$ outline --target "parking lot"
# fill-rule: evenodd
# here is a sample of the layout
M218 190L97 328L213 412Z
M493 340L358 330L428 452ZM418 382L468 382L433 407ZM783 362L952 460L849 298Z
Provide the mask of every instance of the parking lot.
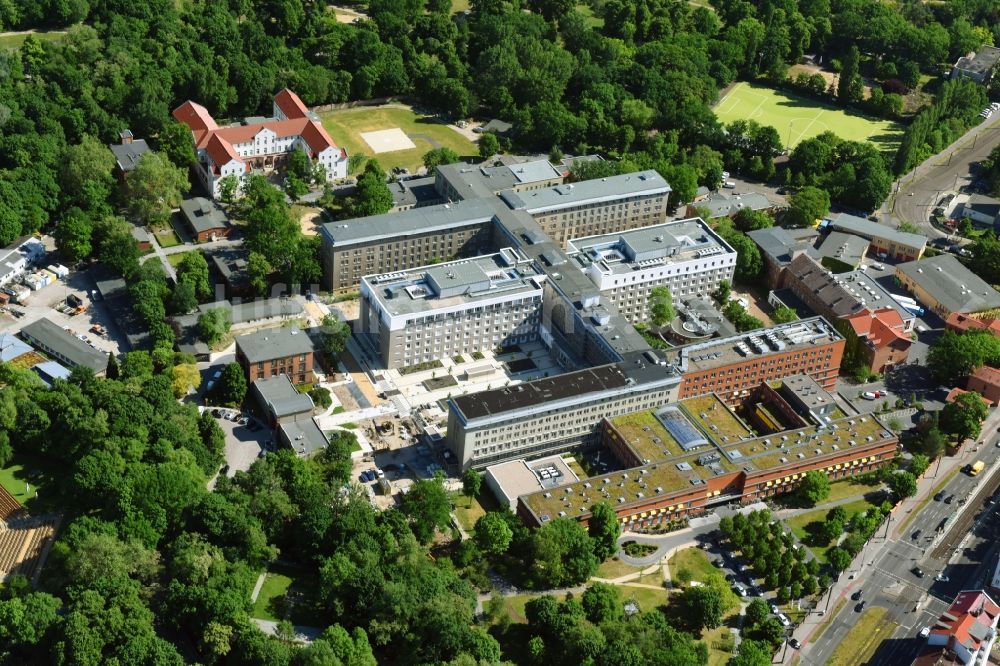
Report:
M103 301L90 301L90 279L83 273L71 271L68 276L32 293L26 305L9 304L0 314L0 331L15 332L27 325L42 318L47 318L87 342L100 351L109 352L117 355L129 349L127 342L120 333L111 315ZM70 296L78 297L86 308L84 312L71 316L55 309L65 304ZM103 329L103 335L94 331Z
M240 414L236 410L210 407L201 410L207 409L219 414L216 420L225 434L226 440L224 455L225 461L223 469L228 465L227 476L232 477L238 471L246 471L260 457L262 452L266 450L274 450L274 431L261 422L251 417L244 417L243 422L231 420L230 416ZM210 485L214 486L214 480Z

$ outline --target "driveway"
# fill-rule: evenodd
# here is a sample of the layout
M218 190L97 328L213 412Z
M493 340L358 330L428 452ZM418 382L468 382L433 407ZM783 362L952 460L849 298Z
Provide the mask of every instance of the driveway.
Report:
M1000 114L995 114L993 119L979 124L942 152L930 158L899 180L898 191L884 203L880 215L883 222L895 227L898 222L908 222L920 228L920 232L931 238L950 236L935 228L929 222L930 213L942 197L949 193L958 192L959 188L971 182L970 174L973 164L984 160L996 146L1000 145Z

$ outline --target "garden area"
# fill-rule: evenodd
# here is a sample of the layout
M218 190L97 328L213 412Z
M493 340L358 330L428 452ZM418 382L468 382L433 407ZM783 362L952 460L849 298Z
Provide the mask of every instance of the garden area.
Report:
M287 618L294 624L311 626L322 613L322 609L318 608L318 600L315 595L319 587L319 581L316 575L301 568L273 563L265 573L265 580L251 612L251 617L277 622Z

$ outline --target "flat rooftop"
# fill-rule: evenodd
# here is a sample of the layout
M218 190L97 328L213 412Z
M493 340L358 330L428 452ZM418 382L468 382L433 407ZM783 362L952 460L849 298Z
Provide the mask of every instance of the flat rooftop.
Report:
M376 241L384 242L388 239L431 234L460 227L489 223L493 217L493 208L486 200L472 199L459 202L420 207L398 212L326 223L320 226L320 232L335 248Z
M640 228L628 231L569 240L568 251L582 268L596 263L602 273L625 274L661 265L668 265L700 258L734 253L733 249L706 224L699 217Z
M685 346L668 352L675 355L675 362L683 372L694 372L708 370L779 352L793 352L842 339L841 335L821 317L812 317L787 324L740 334L726 338L720 338Z
M891 308L897 312L904 321L914 319L915 315L896 301L891 292L887 291L879 282L861 270L836 275L837 282L866 307L874 309Z
M614 201L633 196L660 194L667 194L672 190L665 179L654 170L638 172L521 192L505 191L498 196L513 209L523 209L532 214L549 212L563 209Z
M563 515L575 518L589 513L594 504L605 500L618 507L703 486L708 479L716 476L741 472L752 473L778 468L793 461L824 457L846 448L869 445L895 438L886 426L870 415L839 418L824 426L800 428L757 438L715 395L694 398L675 403L690 427L697 429L708 443L686 453L679 448L674 437L664 426L653 410L612 419L610 424L628 441L640 438L639 450L661 454L643 466L592 477L557 489L536 492L521 498L542 523ZM653 446L657 439L665 444Z
M247 359L249 363L253 363L311 353L314 349L313 345L307 334L294 327L284 327L261 330L237 337L236 342L237 347Z
M949 253L930 258L901 264L896 267L897 272L904 275L920 286L949 312L970 313L993 309L1000 307L1000 293L987 283L968 269L955 257Z
M491 477L509 504L515 504L518 497L540 490L551 489L580 480L560 456L555 455L529 461L521 459L500 463L486 468L486 474Z
M386 312L397 316L437 311L480 302L503 296L536 294L540 296L545 276L534 268L529 260L520 252L508 247L497 253L465 260L433 265L395 273L367 276L362 279L363 284Z
M571 398L586 394L623 389L628 386L626 374L616 365L605 365L481 392L453 397L450 401L467 420L502 414L563 398Z

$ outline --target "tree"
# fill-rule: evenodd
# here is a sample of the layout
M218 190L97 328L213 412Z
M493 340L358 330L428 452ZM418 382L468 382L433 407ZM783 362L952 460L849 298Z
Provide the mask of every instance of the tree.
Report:
M801 188L790 197L790 207L783 219L784 225L792 227L811 227L817 219L825 217L829 210L830 204L830 196L826 191L816 187L807 186Z
M726 666L768 666L773 663L773 649L771 645L765 642L751 639L741 641L738 653L729 659Z
M847 551L840 547L834 547L827 551L827 560L829 563L836 571L841 572L847 569L851 562L852 558L850 554Z
M432 149L424 154L422 158L423 163L429 174L433 173L437 166L451 164L459 162L461 158L456 152L446 147Z
M295 177L304 182L308 182L311 177L311 168L309 159L305 152L300 148L295 148L288 154L285 164L287 174Z
M960 335L947 329L930 347L927 359L927 365L936 380L951 387L983 365L995 366L1000 360L1000 340L987 331L970 331Z
M226 365L223 369L217 385L218 394L222 401L228 404L235 405L242 404L248 388L245 376L242 368L237 362L233 362Z
M783 305L775 309L771 316L772 321L776 324L790 323L799 319L795 310Z
M229 174L224 176L218 181L219 197L222 202L230 205L234 203L239 186L239 180L234 174Z
M606 583L598 582L587 587L581 598L581 603L588 619L593 623L599 625L605 622L613 622L621 620L623 616L623 607L618 590L615 586Z
M830 492L830 485L827 476L822 472L818 470L812 470L806 473L796 492L799 498L810 506L814 506L827 498Z
M730 282L727 280L723 280L719 282L717 290L711 295L718 304L727 304L730 300L732 290Z
M469 469L462 475L463 489L463 494L469 497L475 497L479 494L482 484L482 475L477 471L473 469Z
M332 406L332 399L330 390L324 387L318 386L309 391L309 395L315 405L320 408L325 410Z
M283 189L285 193L292 202L297 202L303 196L308 193L309 188L306 182L294 175L288 175L285 179Z
M432 479L421 480L413 484L410 491L404 495L400 510L410 519L410 527L420 543L427 544L432 540L436 529L446 529L450 522L450 504L447 493L439 476Z
M113 184L112 172L116 164L114 156L100 140L88 134L83 134L79 144L67 147L62 162L60 185L67 200L85 210L92 212L111 212L107 207L107 200Z
M753 282L758 278L763 268L763 261L758 247L749 237L725 223L720 224L717 230L722 237L737 253L735 277L739 282Z
M335 364L340 355L346 348L347 341L351 336L351 330L347 323L340 320L332 314L324 316L318 339L318 350L325 355L331 364Z
M773 226L774 222L770 215L763 211L755 211L749 208L744 208L739 210L733 219L737 229L745 233L756 230L768 228Z
M745 612L745 624L751 627L767 619L770 615L770 610L765 600L761 598L754 598L748 605Z
M188 393L192 389L196 390L200 384L201 377L196 364L192 363L181 363L173 366L171 370L173 394L177 398L181 398Z
M479 549L484 553L491 556L497 556L507 552L513 537L513 532L503 514L496 512L488 512L477 520L474 530L474 540Z
M916 477L921 477L930 464L930 459L925 455L917 453L912 456L910 462L910 472Z
M75 263L90 256L93 250L92 245L93 224L90 218L78 208L69 209L60 221L54 233L54 237L57 248L68 263Z
M365 165L363 172L359 177L353 194L350 199L350 207L352 214L356 217L363 217L382 214L387 212L393 207L393 198L386 181L386 175L376 160L369 160Z
M540 588L559 587L577 584L589 579L598 566L598 561L594 555L592 542L583 526L574 519L563 517L550 521L531 535L531 563L533 583Z
M247 273L249 285L257 295L264 295L267 291L269 283L269 277L273 270L266 257L262 254L257 252L251 251L248 256L247 263Z
M697 634L703 629L711 629L720 626L723 612L721 596L717 590L708 586L693 586L685 589L678 597L679 613L688 624L688 628Z
M170 299L170 310L176 314L186 314L194 310L198 304L198 300L195 291L195 286L193 281L179 280L172 292Z
M860 101L861 96L858 94L857 85L860 80L859 70L860 54L857 46L852 45L848 50L842 60L842 68L837 89L837 96L840 101L846 103L855 103Z
M495 133L487 132L481 135L478 144L480 157L485 160L490 158L495 155L500 151L499 141Z
M616 513L610 504L606 502L599 502L591 509L591 517L588 523L588 533L593 543L593 552L599 561L604 561L613 555L618 549L617 541L621 533L621 527Z
M206 300L212 296L212 290L209 278L209 270L207 262L204 256L200 251L186 252L177 267L177 278L179 282L190 282L194 288L195 295L200 300Z
M107 217L94 224L93 238L99 239L98 257L102 263L123 276L128 276L134 273L139 267L139 252L138 247L132 235L132 226L123 219L115 217Z
M979 393L972 391L958 394L951 403L946 404L941 411L939 420L941 431L955 436L959 442L969 439L975 439L979 437L982 423L988 415L988 409Z
M196 157L193 144L191 131L188 126L176 121L168 121L160 131L157 140L160 151L176 166L183 169L187 169L195 163Z
M893 493L898 500L902 500L908 497L912 497L917 491L916 477L910 472L905 471L903 472L897 472L890 475L888 480L888 484Z
M669 324L673 320L676 315L672 302L672 297L668 288L664 286L659 286L652 289L649 294L649 315L651 323L657 327L662 327Z
M231 326L231 318L228 309L219 307L221 308L213 308L206 312L199 315L197 322L197 328L199 337L202 341L211 346L220 341L224 334L230 330Z
M183 196L190 188L186 171L175 166L164 157L152 151L143 155L139 162L126 180L125 186L126 192L125 196L130 214L137 220L150 225L167 225L171 211L180 204Z

